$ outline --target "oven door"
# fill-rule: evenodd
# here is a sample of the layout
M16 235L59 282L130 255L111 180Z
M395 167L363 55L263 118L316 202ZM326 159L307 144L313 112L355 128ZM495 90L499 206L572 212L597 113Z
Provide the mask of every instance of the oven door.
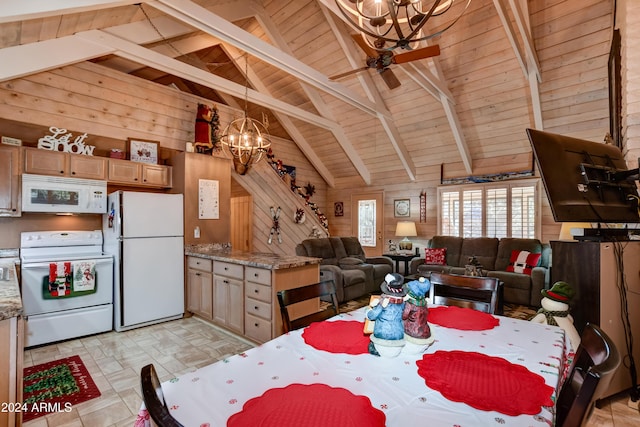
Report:
M42 262L23 262L21 266L23 307L25 316L61 311L107 304L111 304L113 300L113 258L109 256L100 258L88 259L77 259L69 258L60 261ZM50 280L52 269L56 278L52 284ZM66 267L64 263L70 263ZM65 281L65 272L67 277Z

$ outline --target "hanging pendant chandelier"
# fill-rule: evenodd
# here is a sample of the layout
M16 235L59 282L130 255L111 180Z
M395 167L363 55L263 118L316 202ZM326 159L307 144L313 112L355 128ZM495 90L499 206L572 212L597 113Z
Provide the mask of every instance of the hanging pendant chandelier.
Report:
M224 130L220 140L224 151L228 153L232 157L235 171L240 175L245 175L249 170L251 165L257 163L268 150L271 144L270 136L267 130L267 121L261 122L248 117L248 57L245 60L245 79L246 77L244 115L242 118L233 120Z
M394 44L383 48L390 50L397 48L412 49L417 42L424 41L439 35L455 24L469 6L471 0L335 0L337 6L348 22L360 32L371 47L377 49L388 42ZM466 3L459 6L453 7L455 3ZM449 14L445 13L451 10Z

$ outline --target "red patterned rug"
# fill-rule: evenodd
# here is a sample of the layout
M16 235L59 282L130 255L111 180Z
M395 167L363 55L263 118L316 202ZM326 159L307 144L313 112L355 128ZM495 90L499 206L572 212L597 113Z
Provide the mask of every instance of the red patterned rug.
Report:
M23 418L25 422L50 413L71 411L75 405L100 396L101 394L80 357L76 355L66 358L25 368L23 382L23 404L22 408Z

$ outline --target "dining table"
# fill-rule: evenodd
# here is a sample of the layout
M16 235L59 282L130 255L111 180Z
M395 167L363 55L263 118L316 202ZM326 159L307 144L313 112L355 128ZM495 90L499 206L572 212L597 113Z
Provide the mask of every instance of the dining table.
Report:
M289 332L261 345L162 383L164 398L172 416L186 427L242 426L317 427L329 425L372 427L376 426L405 427L416 425L443 426L548 426L554 424L554 403L573 354L570 342L562 328L457 307L429 306L429 324L433 342L426 348L406 347L395 357L382 357L369 353L369 338L363 331L367 307L340 314L328 320ZM149 425L149 417L142 405L135 427Z

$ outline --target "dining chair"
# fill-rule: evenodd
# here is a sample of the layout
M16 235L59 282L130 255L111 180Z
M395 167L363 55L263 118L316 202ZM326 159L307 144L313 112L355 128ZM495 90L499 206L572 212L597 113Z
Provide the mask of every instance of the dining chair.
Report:
M292 330L307 326L313 322L321 321L337 315L339 311L335 284L333 280L326 280L317 283L291 289L278 291L277 296L282 317L284 332L288 332ZM330 303L324 309L295 319L290 319L290 315L288 307L294 304L316 298L324 298L330 299Z
M432 272L429 279L431 283L430 294L430 300L433 304L450 305L467 308L471 308L476 310L494 314L499 311L499 293L500 283L499 279L491 277L486 277L466 276Z
M556 404L556 426L563 427L579 427L587 420L593 409L595 402L602 397L621 362L621 357L612 340L597 325L587 323L581 337L581 341L576 351L569 373L562 386Z
M143 400L146 408L155 424L159 427L184 427L176 419L172 417L166 405L162 391L161 385L153 364L148 364L141 369L141 387Z

